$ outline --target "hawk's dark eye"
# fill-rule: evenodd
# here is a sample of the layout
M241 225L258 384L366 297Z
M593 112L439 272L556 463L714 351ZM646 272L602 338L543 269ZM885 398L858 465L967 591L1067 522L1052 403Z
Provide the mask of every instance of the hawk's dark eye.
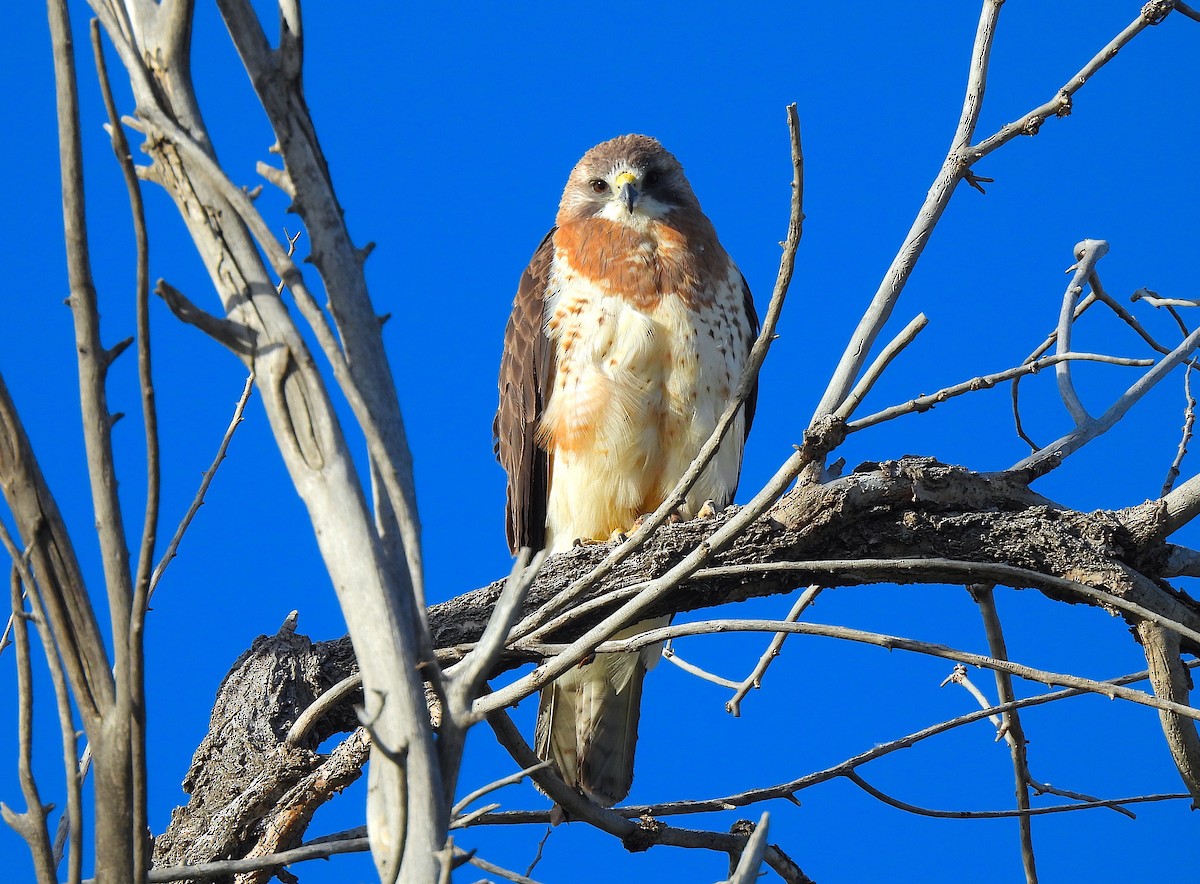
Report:
M609 188L607 182L602 179L594 179L589 183L593 192L599 194L607 192Z
M645 174L643 181L644 187L649 188L654 187L661 179L661 173L656 169L652 169Z

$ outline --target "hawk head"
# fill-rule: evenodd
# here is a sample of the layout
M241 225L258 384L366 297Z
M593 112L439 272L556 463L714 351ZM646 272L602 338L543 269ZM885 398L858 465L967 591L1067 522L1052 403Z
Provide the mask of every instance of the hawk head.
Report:
M655 139L641 135L623 135L595 146L584 155L569 176L560 205L557 221L559 226L594 218L601 218L639 229L678 210L700 211L700 206L677 159Z

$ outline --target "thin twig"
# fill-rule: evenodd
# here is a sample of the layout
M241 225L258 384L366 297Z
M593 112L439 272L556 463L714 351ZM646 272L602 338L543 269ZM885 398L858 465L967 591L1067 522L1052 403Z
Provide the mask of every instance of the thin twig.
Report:
M53 855L47 823L47 817L50 807L42 803L33 770L32 754L34 742L33 729L33 710L34 692L27 618L22 599L21 580L15 563L11 571L10 590L10 601L15 620L14 636L16 651L18 721L18 776L26 807L24 812L17 813L0 801L0 815L28 844L39 884L55 884L56 878Z
M82 877L83 843L83 819L82 788L87 769L82 762L78 762L78 737L72 711L70 690L63 664L56 647L39 588L24 561L21 566L24 585L33 587L29 597L36 627L50 674L56 702L61 743L66 795L66 809L59 820L52 847L56 869L67 849L67 884L78 884ZM90 763L90 752L85 752L85 757Z
M529 876L540 862L543 856L545 846L554 830L554 825L547 825L545 833L539 841L534 858L524 873Z
M737 688L739 683L711 673L698 666L689 662L678 656L674 650L672 643L669 641L664 644L661 653L662 658L686 672L708 682L729 688Z
M1014 710L1003 714L1003 729L1008 738L1014 772L1017 807L1018 811L1028 811L1030 807L1029 786L1031 780L1026 751L1026 741L1019 714ZM1007 659L1008 655L998 612L995 604L992 584L973 584L968 589L981 611L990 652L997 659ZM1023 866L1027 884L1037 884L1036 862L1032 837L1032 825L1028 814L1023 814L1019 821L1019 837ZM1015 698L1010 674L998 671L994 672L999 703L1011 703Z
M1033 816L1062 813L1107 807L1112 803L1130 804L1174 800L1192 797L1184 794L1163 794L1136 796L1105 801L1089 802L1017 810L997 811L948 811L931 809L901 801L872 786L853 770L842 775L876 798L895 808L921 816L946 819L963 819L978 820L982 819L1027 818Z
M483 632L475 646L463 659L442 673L442 715L437 744L446 805L452 804L468 729L483 717L473 710L472 705L484 687L486 678L505 649L508 634L519 616L527 591L539 572L547 554L545 549L531 555L530 548L521 548L503 589L493 608Z
M1104 434L1126 414L1128 410L1178 365L1188 359L1200 341L1200 329L1187 337L1169 354L1161 359L1122 394L1101 416L1088 420L1070 432L1013 465L1010 469L1014 471L1027 471L1040 475L1058 466L1070 455L1094 439Z
M885 346L841 404L834 412L834 416L842 420L848 420L890 363L927 326L928 320L924 313L920 313Z
M474 649L463 660L444 671L443 676L452 715L467 715L470 707L495 662L504 650L509 632L520 612L524 598L546 558L546 550L531 554L531 549L523 548L519 552L503 589L492 611L487 624Z
M1102 283L1098 273L1094 271L1088 280L1091 291L1088 298L1094 298L1102 302L1119 318L1125 323L1144 341L1153 349L1164 355L1170 352L1170 348L1159 343L1125 307L1122 303L1108 293ZM1187 328L1182 328L1182 332L1185 337L1188 333Z
M974 684L967 675L967 668L961 664L956 664L953 673L942 682L943 686L951 682L959 684L967 690L984 709L999 708L990 706L990 701ZM1030 776L1028 780L1029 787L1039 794L1053 794L1079 801L1105 803L1103 799L1091 795L1058 788L1039 781ZM1008 731L1003 719L998 715L989 715L990 720L997 729L996 741L1003 739L1012 747L1015 741L1013 735ZM1133 812L1117 804L1111 804L1110 809L1131 819L1137 818ZM1015 706L1020 704L1001 704Z
M627 639L597 643L595 653L628 653L673 638L743 632L787 632L831 638L872 645L890 650L903 650L1012 674L1029 681L1054 686L1072 687L1176 714L1194 720L1200 720L1200 710L1184 704L1158 698L1145 693L1078 676L1039 669L984 655L961 651L941 644L920 641L892 635L862 631L847 627L815 623L789 623L777 620L729 619L680 624L653 629ZM550 644L535 644L528 649L542 655L566 655L569 646Z
M789 633L781 632L775 635L751 672L736 688L734 695L725 705L726 712L739 718L741 702L751 690L761 688L762 677L770 665L779 655ZM785 618L785 622L796 622L806 608L814 602L823 589L820 585L811 585L801 594Z
M517 884L539 884L527 875L522 875L487 861L472 853L468 855L466 852L455 850L456 858L465 857L465 861L485 871Z
M1011 394L1011 407L1014 419L1015 430L1019 438L1028 444L1031 450L1036 451L1039 447L1024 431L1020 415L1019 400L1019 391L1020 381L1026 375L1017 375L1012 379ZM1052 347L1057 339L1057 330L1049 334L1044 342L1040 345L1024 360L1023 364L1035 363L1042 355ZM1073 320L1078 320L1099 298L1094 288L1086 297L1077 304L1073 314Z
M224 460L233 435L243 418L243 412L253 390L255 375L251 369L234 410L233 416L224 434L212 463L203 475L199 488L188 510L179 524L161 559L155 568L150 579L147 599L152 596L160 581L166 568L176 555L181 541L191 522L204 502L204 498L220 464Z
M684 829L671 826L654 825L652 820L646 826L633 822L614 810L602 807L566 785L551 767L532 774L538 786L573 819L585 822L600 830L619 837L626 845L633 844L644 850L657 844L718 851L730 854L744 849L747 838L723 833ZM539 760L505 712L493 711L488 714L488 721L501 744L519 765L532 765ZM772 846L767 846L764 856L766 862L787 881L805 880L795 865Z
M313 859L323 859L333 855L369 850L369 838L363 837L332 841L324 840L311 842L292 849L261 857L215 861L200 864L151 869L146 880L151 883L184 880L209 880L239 873L265 869L281 868L292 863Z
M794 796L797 792L832 780L851 770L954 729L996 716L1011 709L1025 709L1085 695L1091 692L1068 688L1021 699L1011 703L970 712L938 723L885 743L876 744L867 750L828 768L808 774L796 780L716 798L661 803L652 805L627 805L614 810L629 819L645 816L656 817L728 811L769 800L786 799L798 803ZM480 825L507 825L546 824L550 819L550 811L511 811L485 816L476 822ZM1126 685L1146 680L1150 672L1143 670L1108 680L1107 684ZM1192 660L1185 664L1190 670L1200 666L1200 660ZM1122 799L1114 799L1107 802L1096 802L1110 807ZM1188 798L1189 794L1169 797Z
M1183 307L1188 308L1200 306L1200 300L1194 299L1169 298L1161 297L1147 289L1143 288L1136 291L1130 298L1134 301L1143 301L1156 308Z
M11 634L16 617L15 614L9 613L3 633L0 633L0 654L3 654L4 650L12 644ZM24 584L21 592L25 593Z
M533 773L546 767L552 762L543 761L537 764L485 785L469 793L457 802L451 809L452 816L458 816L471 804L483 796L506 786L517 784Z
M1045 368L1069 361L1087 361L1124 366L1145 367L1154 365L1154 360L1110 356L1102 354L1079 353L1047 356L1000 372L974 378L913 399L908 402L893 406L866 417L850 421L846 424L847 432L856 432L886 421L911 413L927 411L939 404L961 395L991 388L1000 383L1038 373Z
M1104 66L1117 56L1119 51L1146 28L1158 22L1153 18L1142 13L1155 4L1147 4L1143 11L1075 74L1064 83L1050 100L1030 111L1020 118L1004 126L991 136L969 148L973 161L980 159L1017 137L1036 135L1045 121L1054 117L1063 117L1070 114L1074 95Z
M1200 645L1200 622L1195 628L1115 594L1075 581L1007 564L936 558L865 559L821 560L801 562L767 562L720 566L696 570L691 576L696 579L739 577L775 573L819 575L826 585L843 585L849 576L866 583L890 582L907 583L935 578L951 582L976 582L988 580L1017 588L1033 587L1081 596L1134 615L1138 618L1169 629ZM604 601L611 604L614 598L637 598L646 593L657 581L646 581L622 589L604 597ZM513 646L524 649L546 646L524 639ZM577 616L572 612L559 620L559 626L569 623Z
M1188 451L1188 446L1192 437L1195 420L1196 399L1192 395L1190 378L1195 362L1191 362L1184 368L1184 378L1185 408L1181 437L1176 454L1168 471L1159 496L1164 497L1170 492L1179 476L1182 462Z
M297 232L294 236L288 233L287 229L283 228L284 236L287 243L286 255L290 259L294 256L296 248L296 243L303 234L303 230ZM281 277L276 286L276 293L281 296L285 288L285 282Z
M0 543L10 555L14 570L20 578L23 599L28 597L34 621L50 674L56 701L62 747L67 804L66 811L60 818L52 848L54 867L58 866L69 838L68 884L78 884L82 874L82 783L87 769L77 764L78 742L72 710L70 690L63 660L55 643L39 585L30 567L30 549L21 554L4 522L0 521ZM15 611L9 626L17 619ZM84 755L90 759L90 752Z

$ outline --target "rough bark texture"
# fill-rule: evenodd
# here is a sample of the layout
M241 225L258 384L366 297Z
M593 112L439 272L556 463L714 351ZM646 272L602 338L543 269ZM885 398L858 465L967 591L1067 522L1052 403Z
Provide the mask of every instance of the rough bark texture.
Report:
M862 466L852 475L823 484L796 488L717 559L719 565L867 558L943 558L1022 567L1036 573L1012 583L1033 588L1060 602L1098 604L1097 600L1069 592L1055 578L1076 581L1136 603L1197 629L1200 624L1200 603L1159 579L1168 551L1155 502L1119 512L1080 513L1057 506L1028 489L1012 474L981 475L919 457ZM184 785L195 797L187 807L178 809L155 851L156 865L244 855L259 839L258 819L322 761L310 750L284 750L283 737L301 710L331 684L356 670L348 638L314 645L299 635L282 634L258 639L222 685L209 733L197 753ZM695 579L680 586L649 614L676 613L783 592L812 583L834 586L881 582L947 583L946 573L916 564L886 574L842 566L818 573L747 575ZM733 513L732 509L716 517L668 526L588 595L593 597L662 574ZM435 647L453 658L453 649L479 639L504 581L498 581L427 609ZM581 547L550 559L527 595L525 611L533 611L602 560L610 545ZM350 699L319 721L314 740L355 728ZM566 626L555 638L572 639L597 620L595 616ZM514 652L499 663L500 671L530 658ZM1171 698L1187 703L1187 685L1175 685ZM1184 639L1183 652L1200 651ZM965 571L960 582L975 582Z
M339 707L320 721L301 747L291 748L284 741L292 721L318 696L357 668L347 640L315 644L286 626L273 636L260 636L235 664L220 686L210 720L210 731L198 748L182 788L193 797L187 807L175 809L167 834L155 840L155 867L190 864L240 856L263 835L263 819L286 795L325 760L313 750L320 742L335 733L352 730L358 725L351 702Z

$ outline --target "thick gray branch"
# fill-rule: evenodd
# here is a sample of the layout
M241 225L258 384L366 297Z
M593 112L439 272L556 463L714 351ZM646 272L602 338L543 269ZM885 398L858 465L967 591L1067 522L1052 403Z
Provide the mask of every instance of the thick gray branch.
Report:
M980 475L923 458L863 466L860 471L825 485L800 487L787 495L766 517L753 523L708 567L668 593L651 608L650 614L681 612L790 590L814 582L830 586L877 582L937 583L994 579L1036 589L1061 602L1101 605L1115 598L1192 629L1200 626L1200 604L1156 579L1168 561L1168 545L1154 537L1154 507L1119 513L1078 513L1055 506L1006 474ZM304 775L303 754L276 753L297 715L313 698L355 670L347 640L310 646L297 636L259 639L252 660L267 659L273 643L285 657L270 666L290 668L289 655L296 654L308 674L278 698L250 693L237 700L224 698L242 679L253 692L264 676L235 670L222 690L210 735L198 752L189 779L194 805L180 810L160 845L189 840L180 827L189 826L201 832L229 825L220 854L189 856L191 862L238 854L238 813L222 816L221 792L209 801L197 778L255 784L255 789L293 782ZM734 513L729 510L715 519L670 525L587 594L597 599L663 574ZM480 639L503 584L499 581L428 609L433 642L453 661ZM523 609L529 616L607 556L608 545L583 547L550 558L529 590ZM250 748L230 741L238 725L224 719L248 708L260 709L265 741ZM355 726L345 702L321 718L303 746L314 746L331 733ZM562 618L548 640L569 642L599 620L607 607L598 604L587 616ZM980 562L979 573L920 566L921 556ZM907 560L891 568L870 569L819 560L863 558ZM508 652L492 674L530 660L529 654ZM236 766L250 753L264 760L245 775ZM786 570L794 562L810 562L802 569ZM1122 615L1137 623L1138 617L1128 610ZM172 853L171 865L185 857ZM1095 589L1090 596L1075 587ZM775 562L780 570L762 570Z

